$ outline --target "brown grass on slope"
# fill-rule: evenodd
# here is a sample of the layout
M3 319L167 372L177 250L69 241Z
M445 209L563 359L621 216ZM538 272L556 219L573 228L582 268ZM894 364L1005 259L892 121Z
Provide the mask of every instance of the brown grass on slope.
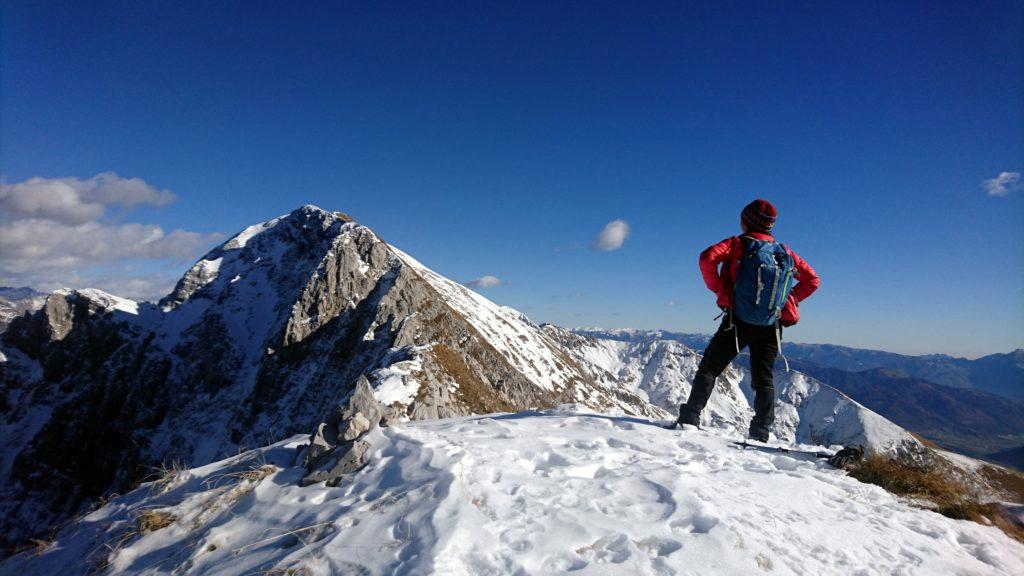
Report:
M877 485L894 494L926 500L934 504L934 511L951 518L972 521L985 525L995 525L1016 540L1024 542L1024 524L998 503L980 503L966 486L943 475L936 469L903 462L878 455L872 455L848 472L851 476L865 483Z

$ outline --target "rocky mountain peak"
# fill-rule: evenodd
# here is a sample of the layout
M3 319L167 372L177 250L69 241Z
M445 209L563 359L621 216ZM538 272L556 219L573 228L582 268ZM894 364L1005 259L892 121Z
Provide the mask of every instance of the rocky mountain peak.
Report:
M206 287L206 296L218 295L226 282L230 284L243 278L246 271L257 269L286 268L289 276L310 273L309 267L318 265L332 248L339 237L357 232L372 235L367 228L358 225L345 213L327 211L312 205L305 205L287 214L246 228L206 254L181 278L172 293L160 301L160 305L166 311L173 310Z
M246 228L199 259L158 306L140 304L95 290L67 291L51 295L43 309L24 319L5 339L2 385L12 410L5 415L10 425L0 430L6 461L20 464L6 469L0 500L0 532L13 540L61 519L110 490L119 491L146 475L148 468L171 460L200 465L269 439L313 431L318 451L307 460L321 477L335 482L359 465L351 449L365 433L380 423L552 406L566 402L646 416L667 415L603 373L586 366L516 310L496 305L477 293L430 270L343 213L304 206L288 214ZM37 478L57 479L41 484Z

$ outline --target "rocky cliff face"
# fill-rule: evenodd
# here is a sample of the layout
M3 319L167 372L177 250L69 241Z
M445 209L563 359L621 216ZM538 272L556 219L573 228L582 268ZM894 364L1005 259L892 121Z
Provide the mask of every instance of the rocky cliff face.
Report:
M306 454L311 472L345 474L336 465L366 428L398 419L423 419L578 403L594 408L650 416L666 415L609 377L584 368L547 334L515 310L499 307L472 291L434 273L343 214L307 206L287 215L246 229L199 260L159 305L137 303L93 290L54 293L35 314L15 320L5 334L0 375L5 416L0 436L4 444L4 487L0 501L0 531L7 546L73 514L104 494L124 490L170 462L198 465L293 434L312 432L319 445Z

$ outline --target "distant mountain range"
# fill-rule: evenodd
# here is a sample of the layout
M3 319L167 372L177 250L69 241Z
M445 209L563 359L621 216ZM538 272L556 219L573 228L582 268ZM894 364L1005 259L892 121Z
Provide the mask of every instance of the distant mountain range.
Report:
M939 354L912 356L876 350L854 348L829 344L808 344L783 341L783 350L788 360L800 360L820 366L835 368L851 372L859 372L880 368L899 370L907 375L950 387L974 389L1001 395L1016 400L1024 400L1024 348L1007 353L998 353L972 360ZM581 328L577 332L628 341L667 339L678 341L701 351L706 345L711 335L654 330Z
M26 287L0 287L0 332L14 319L25 313L41 308L47 295Z
M811 362L820 365L856 372L881 368L898 370L908 376L955 388L971 388L1004 396L1017 400L1024 400L1024 348L1007 353L994 354L973 360L942 355L911 356L873 350L865 350L827 344L808 344L784 343L783 349L789 358Z
M978 376L986 370L997 370L1003 379L1010 378L1019 367L1006 359L1020 356L1021 350L1008 354L997 354L973 361L942 356L913 357L871 350L860 350L838 346L783 343L792 369L812 377L839 390L900 426L953 451L1018 468L1024 470L1024 402L971 387L957 387L938 384L896 368L874 367L858 371L852 369L893 358L903 365L941 375L940 365L968 365L961 373ZM635 343L671 340L701 351L709 336L661 331L580 329L575 332L595 337ZM736 359L739 366L748 367L748 358L745 354Z
M860 372L853 372L796 361L794 367L836 388L903 427L956 452L1024 469L1024 410L1024 402L1011 400L1001 396L977 390L943 386L893 369L877 368Z

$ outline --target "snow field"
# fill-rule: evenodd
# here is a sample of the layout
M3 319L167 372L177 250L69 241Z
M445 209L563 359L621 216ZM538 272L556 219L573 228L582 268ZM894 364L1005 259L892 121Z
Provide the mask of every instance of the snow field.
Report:
M169 484L163 494L147 486L117 499L59 533L54 546L38 557L19 556L0 568L0 574L80 574L90 565L83 558L123 535L141 509L171 513L176 520L168 527L129 539L110 558L110 567L118 574L239 574L280 569L304 569L310 574L751 574L1024 574L1024 547L995 528L946 518L908 505L878 487L862 484L812 458L733 448L728 439L703 430L669 431L643 419L582 413L565 406L557 410L414 422L372 432L375 452L370 464L340 488L297 487L302 470L291 466L300 437L190 471ZM242 480L238 475L257 466L277 466L276 472L262 479Z

